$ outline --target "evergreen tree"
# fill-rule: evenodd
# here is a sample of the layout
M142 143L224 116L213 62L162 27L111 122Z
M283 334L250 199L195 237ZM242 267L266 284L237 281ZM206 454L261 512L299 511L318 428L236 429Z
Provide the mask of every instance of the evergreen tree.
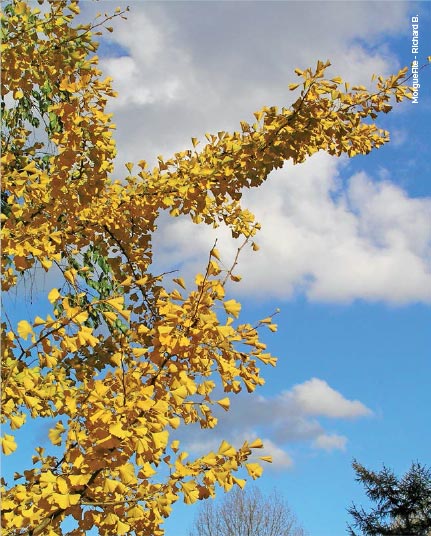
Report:
M380 472L374 472L367 469L355 460L353 466L356 473L356 480L365 486L366 496L377 505L370 512L366 512L364 508L353 505L347 510L354 520L353 526L367 536L385 536L390 535L431 536L431 469L417 462L412 464L408 472L401 478L397 478L393 471L384 466ZM349 524L348 528L350 536L359 536Z

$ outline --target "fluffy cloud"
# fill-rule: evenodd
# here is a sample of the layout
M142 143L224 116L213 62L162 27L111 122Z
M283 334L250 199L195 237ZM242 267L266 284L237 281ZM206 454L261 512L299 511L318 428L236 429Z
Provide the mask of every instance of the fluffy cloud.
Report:
M292 404L300 410L304 415L324 416L334 418L352 418L369 414L369 410L360 402L356 400L352 401L345 399L340 393L333 389L324 381L313 377L311 380L293 387L292 391L285 393L284 396L288 405Z
M259 190L248 192L243 196L244 204L254 212L262 228L256 239L261 247L257 253L246 250L241 254L238 271L245 277L240 285L236 285L235 292L254 298L267 299L274 297L288 299L299 292L305 293L310 300L332 302L347 302L357 299L401 304L415 301L431 303L431 278L430 267L431 251L431 198L411 198L399 187L387 180L374 180L363 172L354 174L343 182L340 175L346 175L343 162L320 152L301 166L288 165L274 174ZM190 275L203 270L209 250L217 236L226 266L230 265L238 246L224 229L215 231L195 226L187 219L177 219L164 224L156 237L155 250L161 271L179 267Z
M305 446L326 451L346 449L347 440L345 436L326 430L319 418L324 418L334 420L355 419L372 415L372 411L359 401L347 399L321 379L313 378L309 381L293 386L290 390L282 392L273 397L253 396L252 402L247 394L232 398L230 412L219 414L219 424L216 429L203 431L196 427L189 427L181 432L185 448L197 454L209 450L217 450L222 438L238 446L245 440L252 440L257 436L265 438L264 442L265 448L258 455L271 455L273 459L273 467L278 470L289 468L293 462L289 449L293 444L300 443Z
M346 437L335 434L320 434L314 441L313 445L315 448L322 449L327 451L331 451L335 449L341 450L345 449L347 441Z

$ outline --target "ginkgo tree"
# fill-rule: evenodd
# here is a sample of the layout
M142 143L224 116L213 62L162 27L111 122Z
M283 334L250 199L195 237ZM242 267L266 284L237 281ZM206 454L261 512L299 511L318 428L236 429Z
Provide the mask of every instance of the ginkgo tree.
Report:
M260 328L276 329L271 316L251 324L239 322L240 304L226 293L227 283L240 281L235 265L226 269L215 246L210 250L207 264L188 289L183 278L152 273L152 237L161 214L190 217L197 225L226 225L242 245L257 248L253 238L260 227L251 213L240 204L243 189L260 186L272 171L288 161L298 164L321 149L335 156L365 154L389 141L389 134L374 124L376 117L410 95L403 70L387 79L377 76L373 90L324 77L329 63L318 62L315 69L296 70L299 97L287 108L266 107L255 113L254 123L242 122L239 132L208 134L204 144L193 138L189 148L166 159L158 156L158 165L150 170L144 160L127 164L125 176L113 177L113 164L116 152L111 115L106 112L107 101L117 96L97 66L97 36L111 30L109 20L126 15L120 8L85 25L74 20L80 9L76 0L39 0L40 8L31 2L13 0L5 3L2 15L3 84L2 89L2 287L5 294L15 291L23 277L43 270L55 284L45 292L50 313L42 303L39 315L15 321L6 310L2 330L2 450L8 464L19 451L13 432L40 417L50 423L48 437L55 450L37 447L28 467L18 467L13 482L2 481L2 535L82 535L90 531L105 535L163 535L163 522L178 499L188 503L214 496L217 488L243 487L247 477L258 478L263 468L249 456L263 445L259 439L234 446L224 440L217 450L193 459L184 451L176 435L177 428L195 423L206 429L216 427L215 407L229 408L229 397L245 389L250 392L263 383L258 363L275 365L276 361L259 338Z

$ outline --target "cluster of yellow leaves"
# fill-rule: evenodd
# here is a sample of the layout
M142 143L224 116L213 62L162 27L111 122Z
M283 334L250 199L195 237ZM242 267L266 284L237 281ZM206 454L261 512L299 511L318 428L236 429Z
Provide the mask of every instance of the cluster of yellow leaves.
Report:
M90 26L73 27L71 23L78 9L76 3L52 3L49 11L43 14L25 2L13 2L6 8L2 18L3 31L7 35L2 45L3 69L2 97L15 99L15 106L5 110L3 117L2 160L2 175L5 179L2 201L3 211L3 246L8 252L9 263L3 269L3 288L8 289L16 280L16 272L25 271L37 262L47 271L54 262L59 262L66 247L71 245L71 229L75 230L76 248L81 244L79 229L83 222L80 216L81 209L105 187L108 172L113 170L112 159L115 153L110 116L104 112L107 97L114 96L109 80L100 81L100 71L96 69L97 57L89 56L96 46L91 37ZM45 125L46 134L39 132L35 143L32 126Z
M162 276L150 274L152 251L151 239L160 213L166 209L172 216L189 215L194 222L216 226L224 221L234 237L243 236L246 244L259 228L252 214L240 204L242 189L261 185L271 171L289 160L298 164L320 149L335 155L364 154L388 141L388 134L367 121L390 109L392 97L401 102L410 92L402 82L405 70L385 80L379 78L374 93L362 87L349 88L340 78L324 79L327 63L298 73L302 93L289 109L264 108L255 114L255 124L241 123L241 132L207 135L208 143L199 151L197 139L192 139L193 150L179 152L150 171L142 160L135 175L133 163L127 163L128 176L123 181L111 179L115 154L111 118L104 110L108 98L115 97L110 80L101 80L97 65L95 34L113 16L122 16L121 10L89 25L73 25L79 9L77 1L53 0L43 12L29 2L10 0L2 14L3 99L6 105L2 121L2 289L8 293L31 270L54 270L62 276L62 287L52 288L46 296L53 309L48 315L2 324L2 420L12 432L36 417L55 419L47 437L63 452L57 457L38 448L31 467L16 475L17 484L3 486L2 527L5 534L62 534L61 522L71 515L79 527L69 534L83 534L96 526L100 534L163 535L162 522L180 496L187 503L214 496L218 485L225 490L246 484L236 473L243 467L252 479L261 476L261 465L247 462L253 449L262 448L260 439L237 448L223 441L218 450L189 461L175 434L177 427L195 423L206 429L217 426L216 408L229 409L229 396L245 388L250 392L263 383L257 363L276 365L257 334L260 327L277 330L270 316L253 325L238 323L241 305L226 296L226 282L241 280L232 269L222 269L219 251L213 247L204 273L196 276L194 288L188 291L182 277L176 277L174 290L165 289ZM12 433L4 433L1 445L5 456L18 448Z

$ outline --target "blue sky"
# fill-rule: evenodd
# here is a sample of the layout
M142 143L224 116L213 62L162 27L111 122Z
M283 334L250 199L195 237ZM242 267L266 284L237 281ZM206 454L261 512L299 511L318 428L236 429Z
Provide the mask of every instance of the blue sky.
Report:
M431 68L420 71L419 104L405 103L378 123L392 132L392 142L373 154L351 160L334 159L320 153L301 166L285 168L273 174L262 189L244 194L244 201L262 224L259 253L245 252L238 267L244 281L230 290L243 304L242 318L249 322L266 316L280 306L278 333L263 336L271 352L280 358L276 369L265 369L266 384L258 393L232 402L232 409L214 435L185 431L191 454L225 437L233 440L261 434L275 462L257 483L265 491L277 486L310 536L333 536L345 534L348 508L352 501L367 504L360 486L353 481L352 458L375 470L385 464L399 473L405 472L412 461L431 462L429 454L430 363L431 273L431 193L428 131L431 118ZM319 59L331 59L333 73L355 83L369 84L372 73L390 74L411 61L411 17L419 15L421 65L431 50L425 50L431 29L431 9L429 3L397 2L132 2L128 21L119 21L100 49L102 71L113 77L120 96L111 106L117 124L118 174L124 161L149 160L189 147L191 136L202 138L204 133L237 128L240 119L250 120L252 112L266 105L287 105L293 100L287 84L295 81L294 68L312 66ZM156 236L156 268L179 267L187 280L202 270L215 237L227 266L237 247L223 229L212 231L179 219L164 222ZM198 507L177 505L166 525L166 536L186 536ZM85 2L82 16L89 17L96 8ZM117 4L105 2L106 9Z

